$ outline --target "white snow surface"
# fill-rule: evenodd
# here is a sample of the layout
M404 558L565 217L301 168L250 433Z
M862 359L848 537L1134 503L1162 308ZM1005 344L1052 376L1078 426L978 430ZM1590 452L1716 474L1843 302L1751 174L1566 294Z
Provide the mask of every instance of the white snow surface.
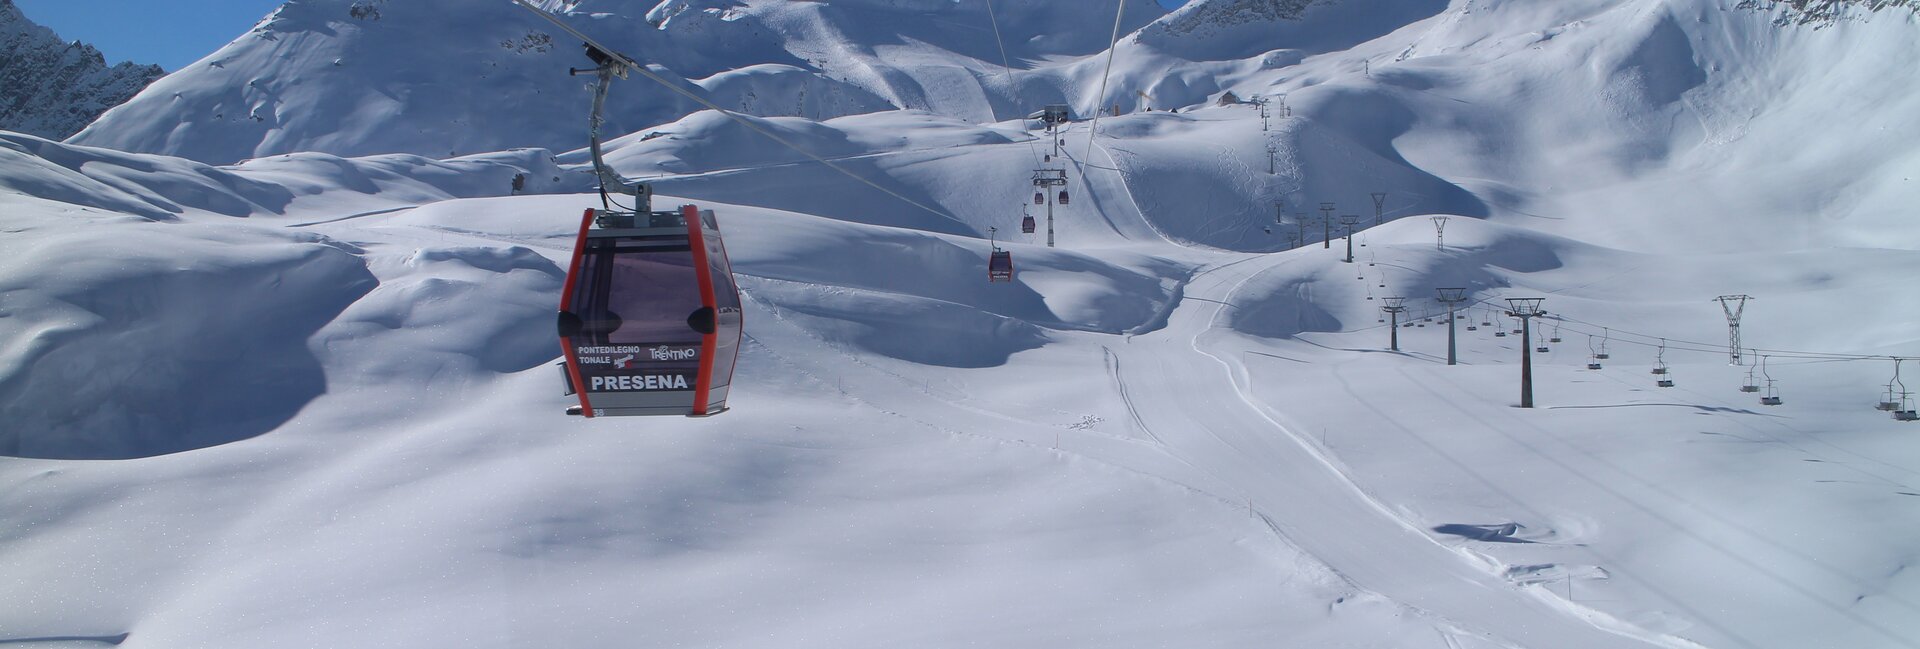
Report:
M994 2L1015 71L1006 77L982 5L934 0L546 2L706 92L756 98L740 122L622 81L607 156L625 175L655 182L658 204L715 209L746 300L746 337L727 413L709 418L567 418L552 318L581 210L598 205L580 146L586 93L552 68L584 64L568 42L521 41L533 24L506 3L293 1L229 47L160 82L68 143L0 133L0 575L0 645L28 647L878 647L1429 647L1443 649L1920 647L1920 429L1879 412L1898 356L1920 356L1908 278L1920 275L1919 162L1920 36L1911 10L1849 8L1834 22L1781 26L1778 12L1700 0L1406 0L1387 3L1199 0L1171 13L1130 1L1108 93L1098 95L1112 14L1071 3ZM1060 152L1072 203L1053 207L1058 248L1016 228L1051 142L1019 116L1061 100L1124 113L1069 125ZM1746 366L1729 366L1719 295L1745 293ZM1452 366L1436 287L1468 288ZM1516 295L1546 298L1528 341L1495 309ZM1016 281L989 285L983 267L994 243L1014 253ZM1533 347L1534 409L1517 408L1520 350ZM1361 228L1321 243L1320 203ZM1255 106L1214 104L1223 91L1273 99L1265 125ZM1784 397L1776 407L1738 389L1750 375ZM1399 329L1380 322L1387 296L1409 297ZM465 73L427 75L402 48ZM1377 226L1369 192L1387 193Z

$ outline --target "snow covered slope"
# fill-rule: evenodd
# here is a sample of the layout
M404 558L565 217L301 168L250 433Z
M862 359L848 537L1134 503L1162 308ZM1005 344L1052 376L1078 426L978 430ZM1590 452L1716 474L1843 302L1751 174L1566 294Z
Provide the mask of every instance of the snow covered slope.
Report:
M1395 2L1361 19L1359 4L1210 0L1130 18L1103 96L1104 26L1078 10L1063 42L1034 41L1049 25L1002 18L1017 65L1005 103L912 95L945 69L991 70L974 22L902 19L984 10L939 2L671 2L571 16L594 30L631 20L654 32L805 24L767 44L825 25L894 24L898 43L858 29L817 37L875 73L834 77L911 110L745 118L681 109L622 124L609 156L623 173L655 181L660 206L691 202L716 209L746 297L746 335L730 413L708 419L582 420L562 415L551 318L579 211L591 205L573 110L519 115L520 135L550 128L551 148L513 150L458 128L416 141L471 155L256 154L266 132L183 131L174 144L256 159L225 166L7 134L0 150L0 573L0 643L130 646L1298 646L1474 649L1920 647L1916 430L1872 406L1903 387L1890 356L1920 357L1919 308L1898 297L1920 269L1919 233L1902 217L1913 202L1916 20L1908 8L1845 7L1837 19L1801 24L1799 11L1681 0ZM1055 208L1059 248L1016 231L1038 165L1066 168L1072 204ZM291 4L274 19L338 31L406 17L405 3ZM694 79L779 77L756 44L734 58L692 48L662 66ZM1124 114L1069 125L1059 149L1015 115L1060 99ZM1746 366L1729 366L1719 295L1745 293ZM1525 338L1501 312L1516 295L1546 299ZM985 259L995 242L1015 256L1016 282L986 284ZM1442 286L1467 288L1450 366ZM430 124L403 115L329 142L375 144L372 132ZM1516 409L1522 350L1530 350L1536 409ZM1363 227L1349 240L1316 219L1323 203ZM300 12L329 6L363 16L302 24ZM796 143L832 167L756 136L756 127ZM1409 298L1393 329L1379 307L1391 296ZM1225 90L1268 105L1216 105ZM302 48L354 41L314 32Z

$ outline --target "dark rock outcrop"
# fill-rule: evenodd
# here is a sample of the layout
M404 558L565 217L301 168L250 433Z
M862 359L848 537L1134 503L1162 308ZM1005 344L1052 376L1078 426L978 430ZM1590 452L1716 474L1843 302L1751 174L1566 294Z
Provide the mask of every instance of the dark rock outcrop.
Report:
M27 20L11 0L0 0L0 128L58 140L78 132L108 109L122 103L167 73L157 65L139 65L127 61L108 67L102 54L91 45L61 40L52 30Z

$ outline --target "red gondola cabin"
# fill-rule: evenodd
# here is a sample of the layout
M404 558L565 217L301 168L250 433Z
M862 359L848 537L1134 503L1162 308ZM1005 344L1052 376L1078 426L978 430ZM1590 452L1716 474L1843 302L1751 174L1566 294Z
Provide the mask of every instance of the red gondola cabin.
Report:
M724 411L742 332L741 302L713 212L687 205L674 212L602 213L596 225L595 210L586 210L561 298L559 324L568 394L577 394L581 403L567 412L586 416L653 415L709 416Z
M1013 265L1010 251L995 250L991 253L988 270L990 282L1011 282L1013 277Z

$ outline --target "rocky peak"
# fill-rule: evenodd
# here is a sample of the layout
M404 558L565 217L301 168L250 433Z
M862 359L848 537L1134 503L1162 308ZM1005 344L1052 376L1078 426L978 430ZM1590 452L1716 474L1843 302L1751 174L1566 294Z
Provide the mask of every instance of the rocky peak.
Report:
M76 133L108 109L123 102L155 80L166 74L158 65L139 65L126 61L109 67L101 53L91 45L63 40L51 30L28 20L10 0L0 0L0 128L59 140Z

